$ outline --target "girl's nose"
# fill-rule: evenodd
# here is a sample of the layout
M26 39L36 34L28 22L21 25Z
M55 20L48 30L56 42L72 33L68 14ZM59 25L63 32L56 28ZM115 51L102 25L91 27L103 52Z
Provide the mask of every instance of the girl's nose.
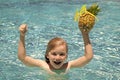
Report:
M61 59L60 55L57 55L56 58L56 60L60 60Z

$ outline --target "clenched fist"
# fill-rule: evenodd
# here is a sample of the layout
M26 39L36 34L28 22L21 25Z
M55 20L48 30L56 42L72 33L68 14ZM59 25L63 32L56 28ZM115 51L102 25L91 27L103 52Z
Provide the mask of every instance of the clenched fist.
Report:
M19 30L21 35L24 36L27 31L27 24L22 24L21 26L20 24Z

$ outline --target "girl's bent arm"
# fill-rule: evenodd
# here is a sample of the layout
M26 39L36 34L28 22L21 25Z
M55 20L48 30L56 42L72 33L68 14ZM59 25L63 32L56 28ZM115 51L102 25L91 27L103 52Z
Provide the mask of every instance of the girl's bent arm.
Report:
M31 57L26 55L25 42L25 34L27 30L27 25L26 24L22 24L19 28L20 32L20 38L18 46L18 58L25 64L31 66L37 66L41 67L41 64L46 63L44 61L36 59L34 59Z
M88 32L82 31L82 34L85 48L84 52L84 56L80 57L77 59L73 60L69 62L71 67L81 67L88 63L90 60L91 62L91 60L93 57L93 52L91 43L89 39L89 35Z

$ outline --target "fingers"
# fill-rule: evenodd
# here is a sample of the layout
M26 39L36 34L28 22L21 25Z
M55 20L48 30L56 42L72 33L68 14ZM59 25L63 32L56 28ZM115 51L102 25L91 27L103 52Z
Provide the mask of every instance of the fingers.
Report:
M89 23L85 24L81 22L80 21L78 26L80 30L81 31L90 32L94 25L94 23L92 24Z
M26 32L28 28L27 29L27 24L22 24L22 26L21 24L19 28L20 32L25 33Z

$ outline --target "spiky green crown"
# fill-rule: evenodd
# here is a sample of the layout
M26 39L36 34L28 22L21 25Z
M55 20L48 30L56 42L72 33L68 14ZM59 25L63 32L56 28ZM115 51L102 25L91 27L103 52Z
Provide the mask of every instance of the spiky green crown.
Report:
M95 17L98 13L99 11L100 13L100 9L98 5L99 4L93 4L86 10L89 12L95 15Z

